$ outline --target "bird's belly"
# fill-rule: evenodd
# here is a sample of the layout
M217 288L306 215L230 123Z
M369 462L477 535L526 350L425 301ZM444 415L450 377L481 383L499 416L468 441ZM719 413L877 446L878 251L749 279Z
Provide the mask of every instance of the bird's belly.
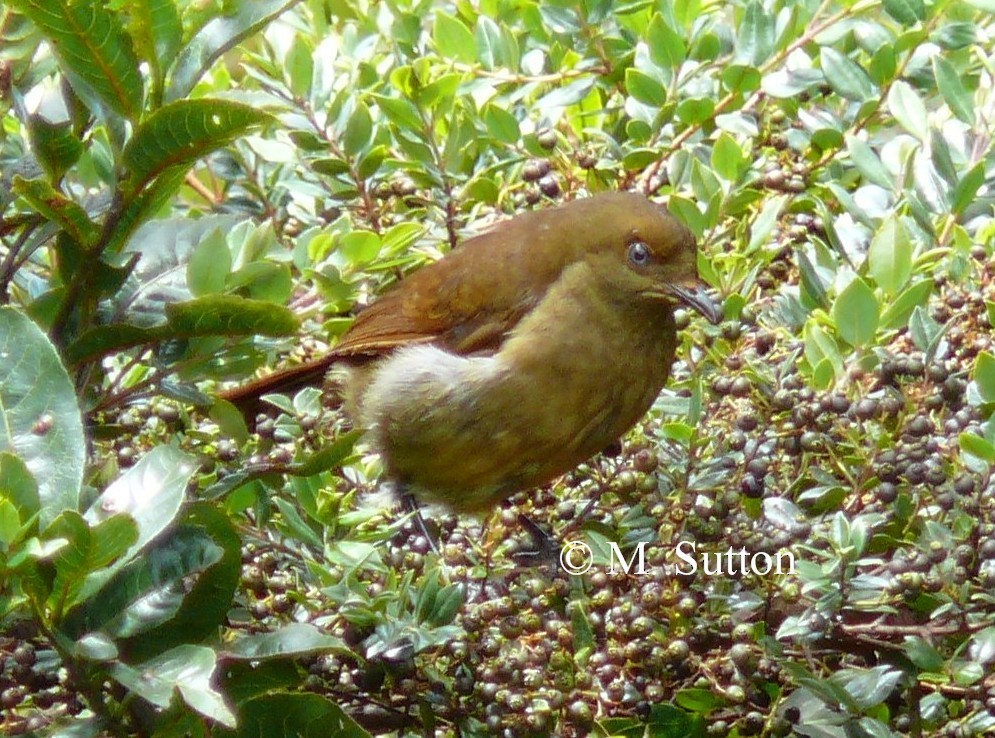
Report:
M527 366L509 366L498 357L459 357L432 346L414 346L400 350L377 366L362 394L360 418L383 457L389 476L409 488L421 502L443 505L463 513L484 510L516 492L545 483L562 474L617 440L647 411L666 380L669 354L637 358L648 365L633 367L624 357L592 369L590 355L565 353L551 362L536 362Z

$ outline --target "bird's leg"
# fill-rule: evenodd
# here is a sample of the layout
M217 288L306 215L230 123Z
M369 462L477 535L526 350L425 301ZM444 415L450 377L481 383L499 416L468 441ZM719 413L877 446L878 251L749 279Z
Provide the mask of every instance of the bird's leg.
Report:
M435 536L429 531L425 520L421 512L421 507L414 495L406 487L402 487L399 495L402 506L412 516L417 528L421 534L425 536L431 549L435 554L440 555L440 550L439 543Z
M560 537L565 537L582 526L591 512L600 500L601 495L606 491L606 485L602 483L580 512L560 533ZM621 455L623 448L621 438L605 448L601 453L605 457L616 459Z
M532 540L533 548L514 553L512 557L520 565L549 564L555 565L559 561L560 549L560 542L548 533L534 521L523 513L518 513L517 520L529 535Z

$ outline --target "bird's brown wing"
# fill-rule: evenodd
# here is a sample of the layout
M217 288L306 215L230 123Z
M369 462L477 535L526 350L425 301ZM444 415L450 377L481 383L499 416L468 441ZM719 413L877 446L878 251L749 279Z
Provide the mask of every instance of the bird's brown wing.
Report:
M565 264L575 257L575 244L558 242L555 248L545 248L543 241L551 238L561 240L567 229L564 220L577 217L573 212L555 209L521 215L469 240L441 260L417 270L389 290L358 314L354 323L330 352L299 366L288 368L221 394L249 416L260 408L259 397L266 393L295 391L307 385L318 385L335 362L362 363L409 344L434 343L459 355L486 355L496 352L520 320L541 301L549 286L557 279Z
M331 352L335 358L346 359L378 356L405 345L432 342L460 355L494 353L517 324L541 299L562 268L555 258L539 264L524 254L534 243L533 216L511 221L470 240L441 260L414 272L359 313L354 323Z

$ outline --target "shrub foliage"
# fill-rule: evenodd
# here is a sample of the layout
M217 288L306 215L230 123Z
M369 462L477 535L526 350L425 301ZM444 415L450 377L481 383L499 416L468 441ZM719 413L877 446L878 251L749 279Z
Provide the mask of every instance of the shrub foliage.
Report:
M994 66L992 0L553 1L274 0L192 3L185 0L12 0L0 9L0 697L4 733L62 736L505 735L975 736L995 731L995 421L995 266ZM355 306L501 216L603 189L636 189L665 202L701 239L700 271L724 302L720 327L681 316L684 343L671 385L617 457L603 456L493 517L488 526L443 516L434 521L441 553L402 515L357 502L377 485L379 466L317 389L271 399L275 411L250 430L230 405L211 400L218 384L318 353L348 326ZM592 548L596 567L580 576L514 559L525 538L516 511ZM713 576L676 571L673 547L684 540L703 552L793 553L794 572ZM611 570L612 541L630 558L646 544L646 572Z

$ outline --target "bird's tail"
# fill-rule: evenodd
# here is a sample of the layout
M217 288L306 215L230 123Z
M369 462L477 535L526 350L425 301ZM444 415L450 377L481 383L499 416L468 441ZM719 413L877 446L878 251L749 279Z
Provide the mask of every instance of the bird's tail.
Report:
M276 393L292 394L308 386L321 387L326 375L337 358L333 356L324 356L300 365L281 370L221 393L220 397L234 405L249 420L253 419L257 413L264 409L261 399L264 395Z

